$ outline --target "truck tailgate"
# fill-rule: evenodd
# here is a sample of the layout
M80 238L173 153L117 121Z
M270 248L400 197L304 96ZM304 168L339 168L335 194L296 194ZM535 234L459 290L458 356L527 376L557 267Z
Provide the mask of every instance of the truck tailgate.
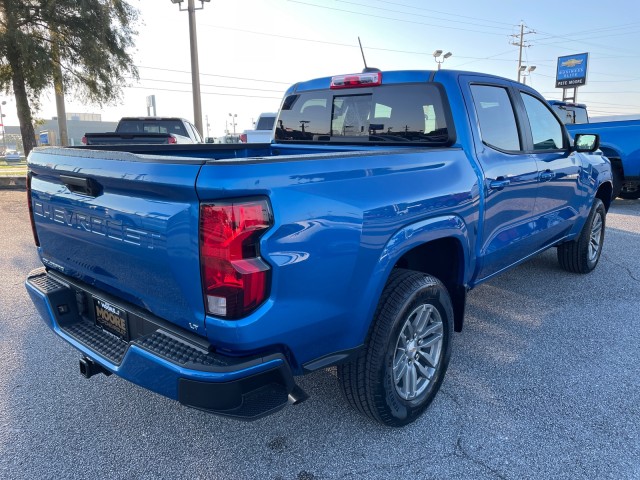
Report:
M203 160L148 156L117 152L48 148L33 150L28 161L31 178L31 200L41 259L46 266L82 281L102 291L148 310L157 316L201 335L205 335L203 302L199 262L198 233L198 212L199 204L194 185Z

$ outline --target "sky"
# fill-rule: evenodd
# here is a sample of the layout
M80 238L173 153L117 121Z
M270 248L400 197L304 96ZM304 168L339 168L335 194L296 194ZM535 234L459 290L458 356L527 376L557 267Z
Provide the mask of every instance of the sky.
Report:
M557 57L589 52L588 84L578 89L578 102L587 103L591 117L640 114L640 2L628 0L565 0L561 2L548 0L449 0L445 2L408 0L210 0L196 13L204 132L204 136L221 136L227 131L239 133L250 128L260 113L277 111L284 92L291 84L314 78L362 71L363 61L357 42L360 36L368 65L382 70L421 69L429 70L438 68L432 53L439 49L453 54L442 63L442 68L488 73L516 79L519 48L511 42L519 42L520 25L524 23L523 65L537 67L526 78L526 82L549 99L562 99L562 89L554 88ZM77 102L71 92L67 92L67 113L101 113L103 120L117 120L123 116L143 116L147 114L146 97L155 94L158 116L181 116L193 121L188 15L169 0L128 0L140 13L136 48L132 53L139 70L140 81L130 80L119 103L101 107ZM42 107L35 117L49 119L56 115L54 95L50 92L42 96ZM7 97L5 125L18 125L14 98Z

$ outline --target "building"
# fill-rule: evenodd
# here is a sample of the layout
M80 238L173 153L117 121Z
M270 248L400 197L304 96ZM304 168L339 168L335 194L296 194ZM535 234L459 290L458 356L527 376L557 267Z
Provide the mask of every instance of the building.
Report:
M69 145L82 145L82 137L87 133L113 132L117 126L117 122L107 121L101 121L101 114L81 113L67 113L67 129L69 141ZM57 117L53 117L35 128L36 138L39 145L60 145L60 138ZM14 149L22 151L21 134L19 126L5 126L5 138L7 149Z

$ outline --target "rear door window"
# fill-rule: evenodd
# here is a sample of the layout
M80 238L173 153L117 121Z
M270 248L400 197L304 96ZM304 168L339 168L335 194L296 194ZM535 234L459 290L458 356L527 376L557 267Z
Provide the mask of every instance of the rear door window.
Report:
M531 130L533 141L533 149L537 151L562 149L564 145L564 139L562 127L556 118L547 106L540 100L526 93L520 92L525 107Z
M522 147L513 107L507 89L499 86L481 85L471 85L472 96L479 123L482 139L484 143L499 150L508 151L520 151Z

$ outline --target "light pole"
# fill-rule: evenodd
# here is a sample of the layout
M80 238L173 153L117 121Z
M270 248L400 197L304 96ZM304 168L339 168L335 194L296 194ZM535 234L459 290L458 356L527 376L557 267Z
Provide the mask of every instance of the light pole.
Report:
M236 124L237 114L228 113L231 118L232 116L231 121L233 127L233 131L234 137L236 134L236 128L237 122Z
M535 66L531 66L527 67L526 65L522 65L521 67L520 65L519 73L522 78L522 83L526 85L526 77L530 75L537 67Z
M434 59L438 65L438 70L442 69L441 68L441 64L448 58L452 56L452 52L448 52L443 55L441 60L439 60L439 59L443 52L442 50L437 50L433 52Z
M204 8L204 3L211 0L199 0L202 6L198 8L195 7L195 0L187 0L187 8L189 19L190 45L191 59L192 82L194 117L194 123L201 136L203 132L201 98L199 74L199 67L197 45L197 37L195 11ZM170 0L174 4L178 4L181 12L185 10L182 5L185 0Z
M5 115L2 111L2 105L6 105L6 101L2 101L0 104L0 121L2 124L2 128L3 148L3 154L6 155L6 133L5 129L4 120Z

